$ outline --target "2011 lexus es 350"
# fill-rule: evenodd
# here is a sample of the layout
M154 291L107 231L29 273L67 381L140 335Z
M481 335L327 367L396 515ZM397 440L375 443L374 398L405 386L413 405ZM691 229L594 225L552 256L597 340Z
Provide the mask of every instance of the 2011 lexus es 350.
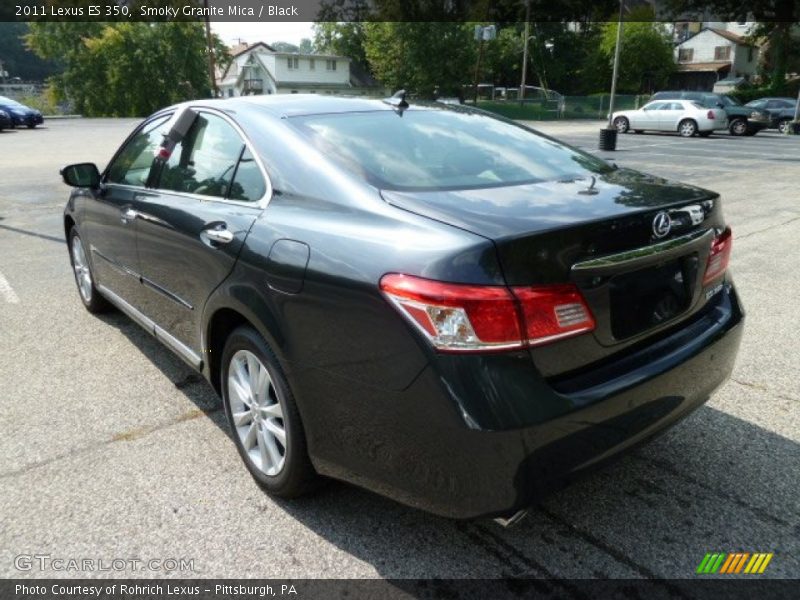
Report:
M269 492L287 498L311 490L320 475L346 480L424 510L455 518L513 515L552 489L668 427L702 404L731 372L740 341L744 315L727 269L732 241L717 194L615 166L520 125L464 107L406 102L402 94L386 101L290 95L197 101L166 108L141 123L101 173L89 162L64 167L61 177L74 188L65 209L64 226L80 298L90 313L115 305L205 376L222 397L238 451L253 477Z

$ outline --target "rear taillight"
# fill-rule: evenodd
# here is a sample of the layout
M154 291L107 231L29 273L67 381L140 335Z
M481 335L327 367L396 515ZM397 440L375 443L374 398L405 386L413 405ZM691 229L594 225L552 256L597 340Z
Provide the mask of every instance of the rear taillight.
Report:
M707 114L707 118L710 120L714 120L715 118L715 114L713 110L709 110Z
M466 352L515 349L544 343L594 329L594 319L576 287L571 285L528 287L481 286L445 283L401 274L387 274L381 279L380 288L386 296L400 311L438 350L450 352Z
M706 269L703 280L703 285L707 284L724 273L727 269L732 248L732 230L728 227L712 241L710 252Z
M573 284L525 288L515 287L512 292L519 299L526 327L527 341L530 345L539 345L565 337L593 330L595 326L595 321L581 294Z

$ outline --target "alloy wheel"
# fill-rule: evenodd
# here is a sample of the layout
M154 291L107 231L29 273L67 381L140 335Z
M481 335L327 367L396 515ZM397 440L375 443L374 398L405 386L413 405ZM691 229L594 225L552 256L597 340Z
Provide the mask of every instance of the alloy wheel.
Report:
M787 133L789 129L789 125L790 121L786 120L783 120L778 123L778 129L781 134L785 134Z
M747 125L746 122L740 119L736 119L731 126L731 130L734 135L744 135L747 129Z
M629 124L626 118L618 118L614 120L614 124L618 132L623 134L627 132L629 128Z
M280 473L284 466L286 458L287 440L283 407L276 388L266 367L255 354L247 350L239 350L232 357L229 364L227 384L230 409L236 433L251 463L260 471L269 476L275 476Z
M685 121L680 124L679 131L681 136L686 137L692 137L696 132L696 127L694 123L690 121Z
M80 237L75 235L72 241L72 252L73 268L80 293L84 301L88 304L92 299L92 278L85 252Z

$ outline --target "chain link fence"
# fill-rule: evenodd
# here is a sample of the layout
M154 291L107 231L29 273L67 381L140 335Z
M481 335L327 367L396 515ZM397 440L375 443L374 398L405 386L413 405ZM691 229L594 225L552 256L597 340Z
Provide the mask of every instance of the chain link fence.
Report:
M526 91L525 99L519 100L516 89L505 90L497 87L491 97L485 93L480 94L477 103L478 107L512 119L523 120L596 119L606 120L610 107L610 94L596 94L585 96L565 96L553 91ZM641 108L649 99L650 95L624 95L616 94L614 111Z

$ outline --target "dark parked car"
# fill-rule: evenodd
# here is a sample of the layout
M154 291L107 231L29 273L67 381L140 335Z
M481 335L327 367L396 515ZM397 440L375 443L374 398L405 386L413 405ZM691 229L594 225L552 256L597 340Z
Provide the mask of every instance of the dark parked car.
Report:
M32 129L38 125L43 124L44 120L40 111L32 109L12 99L0 95L0 109L8 113L13 122L14 126L19 127L25 126Z
M13 128L13 122L10 116L6 111L0 110L0 130Z
M782 133L786 133L790 123L794 120L796 110L797 100L790 98L762 98L748 102L745 106L767 110L770 114L771 119L770 128L776 128Z
M662 91L654 94L650 100L683 99L695 101L707 108L723 108L728 116L728 128L731 135L739 136L746 135L753 135L770 126L770 114L764 109L744 106L735 99L727 95L707 92L687 91Z
M239 453L253 477L270 493L290 497L313 488L318 474L345 480L438 514L460 518L507 515L528 506L546 492L674 424L702 404L731 372L740 342L744 315L727 269L732 240L716 193L614 166L515 123L464 107L295 95L198 101L165 109L138 126L101 174L92 163L64 167L63 180L74 187L63 218L80 299L91 313L115 305L201 373L221 395Z

